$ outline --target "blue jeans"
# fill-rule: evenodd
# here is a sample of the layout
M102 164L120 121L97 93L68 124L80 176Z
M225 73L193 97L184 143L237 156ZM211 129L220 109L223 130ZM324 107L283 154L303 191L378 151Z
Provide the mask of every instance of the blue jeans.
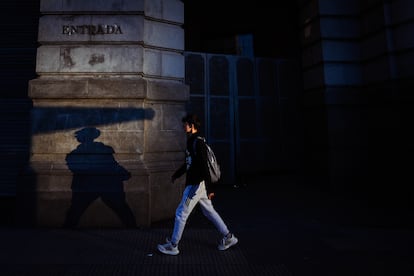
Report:
M211 221L223 237L230 232L229 231L226 225L220 216L214 208L210 199L208 199L204 181L203 181L196 185L190 185L186 187L183 193L182 199L176 210L175 221L173 233L170 241L174 244L178 244L181 238L188 218L197 203L199 203L203 214Z

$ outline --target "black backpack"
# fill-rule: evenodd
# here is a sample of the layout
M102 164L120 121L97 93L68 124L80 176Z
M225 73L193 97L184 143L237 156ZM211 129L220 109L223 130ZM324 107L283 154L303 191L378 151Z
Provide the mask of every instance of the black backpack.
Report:
M211 181L213 183L218 182L221 176L221 173L220 166L217 161L217 159L212 149L206 142L205 138L200 136L196 136L198 137L196 138L201 140L205 143L207 150L207 159L208 165ZM194 152L196 152L196 139L194 139Z

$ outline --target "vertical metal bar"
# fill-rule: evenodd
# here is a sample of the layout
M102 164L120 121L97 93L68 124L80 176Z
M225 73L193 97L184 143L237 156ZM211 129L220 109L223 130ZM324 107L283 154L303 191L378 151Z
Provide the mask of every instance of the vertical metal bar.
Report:
M228 94L229 102L229 117L230 123L229 121L230 133L229 141L230 153L230 179L231 183L235 183L235 161L236 157L235 152L235 113L235 100L238 94L237 91L237 72L236 67L237 69L236 63L238 59L236 56L228 56L229 64L229 96Z
M206 53L204 57L205 59L204 65L205 67L205 96L205 115L205 123L204 121L205 127L205 134L207 141L211 141L211 128L210 107L210 69L209 71L210 65L210 60L212 56L213 55L207 54Z

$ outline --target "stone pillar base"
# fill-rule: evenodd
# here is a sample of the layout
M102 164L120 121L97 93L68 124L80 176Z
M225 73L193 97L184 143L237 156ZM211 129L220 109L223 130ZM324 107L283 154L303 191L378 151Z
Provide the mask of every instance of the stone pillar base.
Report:
M18 216L19 223L51 227L122 227L149 226L154 222L172 217L181 195L182 185L171 185L170 180L171 175L184 158L185 138L180 120L185 113L184 105L188 98L188 87L179 83L150 81L139 78L133 79L112 78L104 79L88 79L36 79L29 83L29 93L33 101L33 108L31 113L32 135L30 167L18 188L17 196Z

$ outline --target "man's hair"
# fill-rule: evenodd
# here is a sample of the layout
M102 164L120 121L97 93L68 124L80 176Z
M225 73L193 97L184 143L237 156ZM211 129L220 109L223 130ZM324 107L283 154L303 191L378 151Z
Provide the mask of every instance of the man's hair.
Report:
M193 124L194 126L197 130L201 127L201 123L197 115L195 114L187 114L186 116L182 118L182 122L184 123Z

